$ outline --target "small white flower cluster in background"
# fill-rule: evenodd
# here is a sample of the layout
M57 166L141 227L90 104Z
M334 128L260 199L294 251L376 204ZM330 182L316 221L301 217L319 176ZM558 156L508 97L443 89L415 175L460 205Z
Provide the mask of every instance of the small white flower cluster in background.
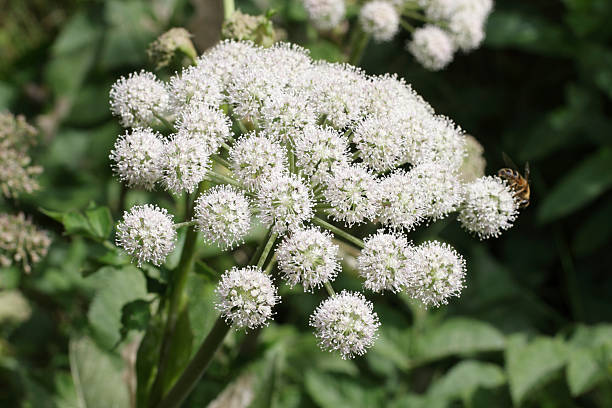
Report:
M411 39L406 43L406 48L422 66L429 70L438 71L446 67L452 61L456 50L469 52L479 47L485 35L485 25L493 6L492 0L369 0L362 5L359 13L358 22L363 32L369 34L377 42L391 41L398 33L402 25L411 32ZM304 0L304 6L313 25L320 30L330 30L340 25L345 16L345 7L344 0ZM426 23L416 29L413 24Z
M325 286L330 294L309 319L323 348L337 351L346 358L362 354L373 344L379 324L373 305L362 294L345 292L334 294L331 284L341 271L339 238L361 248L356 264L365 290L378 293L402 291L429 308L447 303L450 297L459 296L464 283L465 261L450 246L434 241L414 246L405 235L417 227L457 213L464 228L483 238L493 236L510 227L516 217L517 205L508 186L497 177L472 177L464 184L461 171L466 165L465 135L451 120L439 115L402 80L392 76L369 76L353 66L312 60L306 51L294 45L280 44L264 49L247 42L224 41L200 57L198 65L184 69L164 83L150 73L141 72L119 80L111 92L111 108L124 125L133 127L118 139L110 156L113 170L128 187L150 189L161 187L174 194L197 193L193 218L176 225L171 214L151 204L132 207L117 226L117 242L140 264L150 262L159 266L174 249L180 225L196 229L206 242L227 251L242 245L254 218L269 228L270 248L279 237L272 259L277 259L280 275L291 287L299 285L308 293ZM253 329L269 323L279 298L263 258L259 266L234 267L223 274L217 290L219 312L234 327ZM363 241L351 235L350 227L361 224L377 230Z

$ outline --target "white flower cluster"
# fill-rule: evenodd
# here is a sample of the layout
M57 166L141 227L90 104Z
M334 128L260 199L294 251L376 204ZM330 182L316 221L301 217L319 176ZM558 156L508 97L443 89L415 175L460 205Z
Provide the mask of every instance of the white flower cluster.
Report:
M384 42L392 40L398 32L402 23L410 31L412 38L406 43L406 48L422 66L433 71L438 71L446 67L452 60L457 49L468 52L478 48L485 35L485 25L493 6L493 0L418 0L414 2L408 2L401 0L371 0L365 2L360 9L358 20L360 28L377 42ZM320 30L330 30L340 25L345 13L344 0L303 0L304 6L313 25ZM425 25L415 28L401 18L420 23L425 20Z
M291 286L301 285L307 293L323 286L333 295L331 284L340 272L340 249L333 236L363 247L356 264L366 290L377 292L405 292L427 306L438 306L461 292L465 270L463 259L447 245L433 242L414 247L405 234L420 225L433 222L458 211L461 225L482 237L496 236L515 221L517 205L508 186L498 178L486 177L464 184L459 171L465 164L465 135L452 121L439 115L402 80L390 75L371 77L353 66L312 61L305 50L286 43L263 49L247 42L224 41L200 57L198 66L187 68L164 84L149 73L139 73L118 81L111 93L113 110L130 129L119 138L111 154L112 168L127 186L151 189L158 184L174 194L201 192L194 202L194 219L175 225L167 212L152 205L137 206L128 211L117 227L117 242L139 262L162 263L175 246L177 228L187 225L197 230L206 242L228 250L242 244L254 217L269 228L270 250L279 236L275 256L261 259L277 259L283 279ZM326 299L310 318L322 348L339 351L344 358L362 354L372 345L379 324L371 304L361 294L344 292ZM260 266L226 270L217 289L217 307L228 322L239 328L255 328L268 323L278 300L273 283ZM140 81L145 79L169 97L164 110L159 109ZM350 226L369 223L377 228L363 243L350 235Z

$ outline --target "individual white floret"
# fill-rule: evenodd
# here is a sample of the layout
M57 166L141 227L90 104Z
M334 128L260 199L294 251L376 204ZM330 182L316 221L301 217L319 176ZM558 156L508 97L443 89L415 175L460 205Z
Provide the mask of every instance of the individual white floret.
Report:
M345 16L346 9L344 0L304 0L303 4L308 14L310 20L317 29L324 30L330 30L338 26Z
M434 241L430 241L417 246L409 260L411 267L411 275L407 288L407 292L411 297L420 301L427 307L447 304L450 297L459 296L464 285L466 267L464 258L447 244Z
M412 35L412 40L407 44L407 48L418 62L426 68L432 71L438 71L446 67L452 61L455 50L455 46L452 41L447 32L434 25L427 25L415 30Z
M126 133L118 138L109 157L112 162L112 168L115 173L126 186L130 188L136 188L140 187L149 190L153 188L154 184L158 181L162 174L162 159L164 152L164 143L160 134L148 128L136 128L131 131L126 131Z
M200 138L191 137L190 135L178 133L173 136L166 144L163 160L163 173L162 182L166 190L175 194L179 194L185 191L191 193L195 190L199 183L204 180L210 167L209 156L210 158L209 146L203 142Z
M144 127L159 123L156 115L165 116L169 106L169 96L165 86L153 73L142 70L138 73L131 73L127 78L123 77L113 84L110 93L110 99L111 111L114 115L119 117L121 125L125 127L135 127L140 126Z
M407 284L410 273L408 259L411 255L412 250L405 236L395 233L387 233L379 231L375 234L371 235L364 240L364 247L357 259L358 265L357 269L360 276L364 279L364 287L375 292L390 291L395 293L401 290Z
M337 165L349 164L350 160L348 153L348 140L331 127L313 126L307 126L301 131L294 134L293 142L297 166L301 169L304 174L309 177L314 184L322 183L325 178L331 174L331 169Z
M358 124L354 130L352 140L356 145L359 152L359 156L366 165L372 169L378 171L385 171L394 168L408 160L408 150L405 141L405 137L404 128L401 123L393 118L382 116L370 116Z
M462 201L463 195L462 185L460 183L458 174L454 169L450 168L442 161L430 162L417 165L410 172L412 177L415 182L423 192L424 208L424 215L434 221L445 217L450 213L456 210Z
M219 148L221 144L229 138L231 134L231 124L228 117L220 110L209 106L201 102L193 102L183 108L177 121L177 133L189 138L198 138L209 154L215 153Z
M277 234L283 234L290 230L294 230L302 227L305 222L311 219L314 215L313 209L314 203L311 192L299 177L292 174L282 174L280 175L274 175L263 183L257 193L257 199L259 212L258 216L264 225L271 226L273 231Z
M273 307L281 300L277 295L277 291L269 276L256 266L249 266L242 268L234 267L223 274L216 289L217 298L216 309L220 311L227 323L238 329L255 329L267 325L273 316Z
M365 3L361 9L359 17L359 21L364 32L371 34L375 41L382 42L391 40L399 30L400 16L395 7L388 1L375 0Z
M134 206L128 211L124 212L122 221L118 223L116 230L116 243L137 260L138 267L146 262L150 262L158 266L164 262L166 258L174 249L176 240L176 232L171 215L169 215L166 209L161 209L154 205L146 204L139 206Z
M334 167L331 175L326 178L325 183L325 188L323 194L326 200L330 205L329 213L336 221L341 221L350 226L361 223L374 218L378 209L378 204L375 198L375 190L377 185L377 181L372 173L369 172L365 166L358 164L353 165L342 165Z
M232 147L229 153L229 159L234 177L246 187L253 190L259 187L262 183L271 178L287 172L288 170L288 164L286 150L277 142L271 140L263 133L257 135L254 133L250 133L241 137Z
M383 225L396 229L405 229L409 231L415 228L425 217L427 210L426 206L427 202L426 192L416 178L413 173L398 170L381 180L375 191L375 198L379 205L378 220Z
M220 78L214 72L211 61L203 57L199 61L198 65L188 67L183 69L181 73L172 77L169 82L168 89L170 97L170 103L174 112L179 113L188 105L194 103L203 104L212 107L219 107L224 99L223 90Z
M222 249L231 249L236 245L242 243L244 238L250 229L251 221L251 213L248 199L240 192L230 186L223 185L221 186L215 186L199 197L195 204L195 219L197 223L197 227L203 234L205 241L219 245Z
M464 199L459 213L458 220L465 229L478 235L480 239L484 239L492 237L497 237L505 230L509 229L513 224L518 214L518 204L514 198L513 193L504 180L497 177L487 176L478 179L464 186L465 194Z
M319 342L320 347L324 350L339 352L343 359L351 358L362 355L373 345L377 337L377 330L380 324L377 314L373 310L373 305L361 293L343 291L339 294L336 294L323 301L310 317L309 323L314 329L314 333Z
M341 269L338 254L339 246L333 243L331 234L313 227L306 229L294 231L291 235L285 238L276 251L279 268L290 287L301 283L306 293L321 286L326 282L330 282L334 280Z

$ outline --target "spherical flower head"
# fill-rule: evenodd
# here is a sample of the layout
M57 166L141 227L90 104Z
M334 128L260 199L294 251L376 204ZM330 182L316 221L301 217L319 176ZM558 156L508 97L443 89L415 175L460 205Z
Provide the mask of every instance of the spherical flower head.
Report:
M420 183L416 179L412 173L407 173L402 170L398 170L381 180L375 191L375 198L379 205L378 220L383 225L396 229L405 229L409 231L413 229L424 219L426 212L426 197L425 192Z
M333 243L331 233L323 232L317 228L309 228L294 231L291 235L285 238L276 251L279 267L290 286L301 284L306 292L312 292L313 288L318 288L326 282L333 281L341 269L338 256L339 246Z
M447 304L450 297L459 296L464 285L466 267L464 258L447 244L435 241L431 241L422 244L417 247L410 258L411 274L407 288L407 292L411 297L420 301L427 307Z
M150 262L158 266L162 264L166 258L174 249L176 240L176 230L171 215L169 215L166 209L162 209L154 205L146 204L144 205L134 206L130 210L125 212L122 220L117 226L116 239L116 243L137 260L138 267L146 262Z
M484 39L485 35L484 26L485 22L485 18L470 11L465 11L465 10L455 14L449 24L449 29L456 47L460 48L463 52L468 52L478 48Z
M118 138L109 157L112 162L112 169L129 188L140 187L150 191L162 175L162 160L165 149L163 140L161 135L149 128L134 128Z
M396 74L386 74L381 76L370 77L368 82L366 112L367 113L375 116L393 118L398 116L403 118L409 116L430 115L434 112L432 107L406 83L403 78L398 78Z
M294 136L294 148L297 166L301 169L304 174L309 177L314 184L322 183L336 165L348 164L350 161L348 154L348 139L344 137L331 127L324 127L315 125L305 127L301 132L297 132Z
M162 182L165 188L172 193L179 194L185 191L191 193L195 190L199 183L205 178L210 166L209 157L209 146L199 138L183 133L179 133L174 135L170 141L166 144L163 160L163 171Z
M420 117L418 123L413 123L413 131L409 133L411 136L409 150L410 163L418 164L435 161L445 162L448 167L455 170L459 169L462 164L466 154L465 145L465 139L463 130L454 124L455 123L446 117L429 115Z
M380 324L377 314L373 310L373 304L360 293L343 291L339 294L336 294L323 301L310 317L309 325L313 327L320 346L323 350L339 352L343 359L351 358L362 355L373 345L377 337L377 330Z
M279 143L269 139L265 134L256 135L255 133L249 133L239 139L231 149L229 153L229 160L231 164L231 169L236 179L249 189L253 190L259 187L263 182L288 171L287 155L285 150Z
M112 87L110 93L110 99L111 111L114 115L119 117L121 125L125 127L135 127L140 126L144 127L160 123L155 115L164 115L168 112L169 98L168 93L163 83L157 79L153 73L142 70L141 72L130 74L127 78L121 77Z
M188 105L182 111L177 121L177 125L178 133L186 135L187 137L199 139L209 154L214 154L219 148L222 143L229 138L231 134L231 124L227 115L217 108L213 108L203 103L196 102Z
M222 85L222 89L226 91L228 86L233 80L236 73L256 55L260 48L256 46L250 41L245 41L223 40L213 47L205 52L205 54L199 59L204 60L212 67L214 73L220 80Z
M267 325L273 314L273 307L281 300L277 295L277 291L270 277L259 268L255 266L248 266L243 268L234 267L223 274L216 290L218 299L216 306L227 323L239 329L254 329Z
M417 29L413 32L411 41L407 44L407 48L412 54L417 61L427 69L433 71L438 71L446 67L452 61L455 50L455 47L449 35L445 31L434 25L427 25Z
M450 213L456 210L462 200L462 187L457 172L443 161L419 164L410 171L412 177L415 182L423 192L425 215L434 221L445 217Z
M311 219L314 215L313 207L314 203L311 192L299 177L291 174L281 174L272 177L263 183L257 193L257 199L259 211L258 216L263 224L271 226L273 231L277 234L283 234L290 230L294 230L302 227L303 223Z
M498 237L505 230L509 229L512 225L518 214L518 202L513 198L513 193L505 181L497 177L487 176L478 179L464 186L464 199L459 212L458 220L465 229L478 235L479 239L484 239L492 237Z
M334 167L332 174L327 177L325 181L325 189L323 193L326 201L331 205L329 213L335 220L344 222L349 226L363 222L366 220L374 218L378 209L378 204L375 199L375 190L377 182L373 174L362 165L358 164L352 165L342 165Z
M371 34L375 41L382 42L391 40L399 30L400 17L398 11L390 2L386 1L375 0L365 3L361 9L359 17L359 21L364 32Z
M337 129L342 129L361 119L368 101L368 94L369 84L366 75L359 68L346 64L341 64L318 61L307 71L301 77L298 85L311 99L316 111L332 126Z
M181 73L170 78L168 88L170 99L170 104L174 112L180 112L187 106L193 103L203 104L213 108L219 107L224 100L223 89L221 80L215 71L210 59L203 57L198 60L198 65L187 67L183 69Z
M408 160L406 145L404 142L404 129L401 122L385 116L371 115L364 120L354 129L353 140L359 152L359 156L367 166L377 171L385 171L396 167L404 162Z
M268 134L273 135L280 141L286 142L290 141L294 134L305 127L316 123L317 116L309 100L299 93L286 90L274 89L264 101L261 110L261 120L260 125Z
M370 236L364 240L364 246L359 257L357 258L359 275L365 279L364 287L375 292L381 292L387 290L395 293L401 290L407 284L409 276L409 264L407 261L411 254L411 248L405 236L395 233L387 233L379 231L375 234Z
M486 161L483 155L484 149L475 137L469 135L465 135L466 149L466 155L459 171L461 181L465 183L469 183L481 177L483 178L486 165Z
M331 30L339 25L344 18L346 9L344 0L304 0L303 4L313 25L320 30Z
M230 186L223 185L213 187L197 199L195 206L195 219L197 223L197 227L203 234L206 241L210 243L214 243L218 245L223 249L229 249L243 242L243 238L249 231L251 219L251 213L248 200L241 192Z

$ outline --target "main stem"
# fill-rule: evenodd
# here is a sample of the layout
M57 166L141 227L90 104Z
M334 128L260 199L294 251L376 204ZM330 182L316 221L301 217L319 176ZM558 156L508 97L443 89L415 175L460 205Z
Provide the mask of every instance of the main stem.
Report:
M226 20L227 20L231 17L235 10L235 7L234 0L223 0L224 18Z
M160 403L155 408L172 408L179 407L181 404L191 392L202 376L210 364L214 355L219 348L228 332L230 327L220 316L193 358L181 376Z
M196 385L207 369L212 359L222 343L230 328L223 318L219 317L194 357L171 389L156 406L156 408L177 408L184 401ZM257 266L261 268L264 264L277 238L277 234L271 231L258 261Z
M162 395L164 387L164 379L167 374L168 358L169 353L173 346L173 336L177 321L186 304L186 300L184 292L189 273L193 267L194 262L197 233L194 225L190 225L187 230L179 264L174 273L174 277L170 291L169 305L166 323L162 340L158 369L156 377L151 390L152 394L150 400L154 403L158 401ZM193 205L189 205L186 214L186 219L190 219L193 212Z

